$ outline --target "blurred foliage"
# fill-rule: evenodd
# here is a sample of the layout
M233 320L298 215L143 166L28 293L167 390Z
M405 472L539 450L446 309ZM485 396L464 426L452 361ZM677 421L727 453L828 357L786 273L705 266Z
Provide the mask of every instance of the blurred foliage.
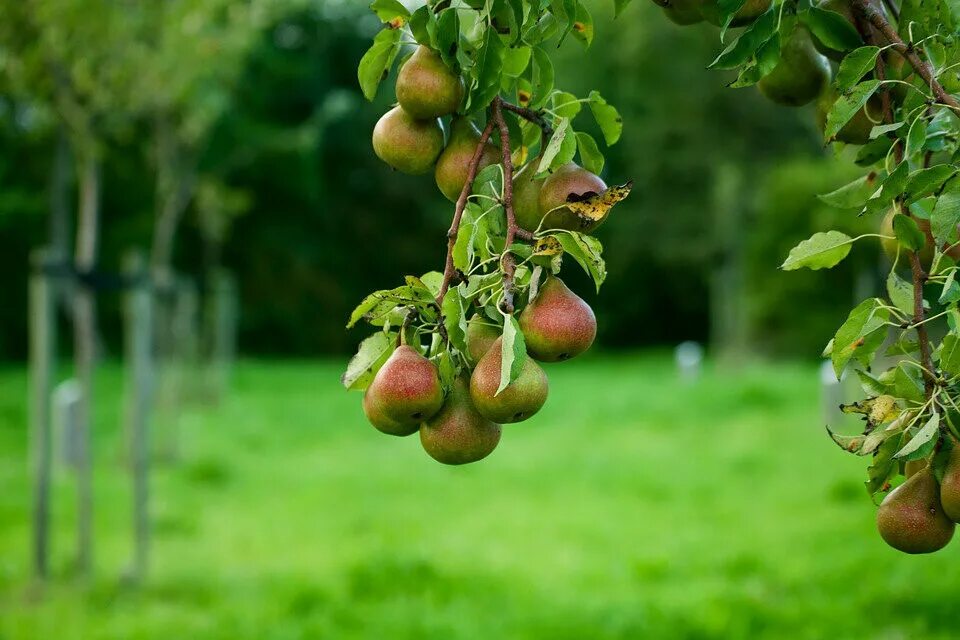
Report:
M397 273L421 273L440 267L451 208L427 181L392 172L374 157L368 140L377 117L388 107L384 96L372 105L360 96L355 66L379 25L362 3L329 0L313 3L275 0L258 4L264 11L236 24L220 15L219 28L258 30L235 77L220 85L197 72L169 89L198 108L181 123L184 138L193 143L206 126L204 144L194 150L200 178L173 256L177 269L202 280L207 269L221 261L237 273L242 295L241 346L250 353L297 354L346 351L358 338L342 330L347 315L365 291L396 285ZM635 3L614 23L609 1L592 2L599 37L585 56L574 42L557 51L558 82L576 92L595 87L622 111L625 138L608 153L607 182L636 181L637 188L601 231L610 274L602 296L571 270L570 284L598 311L604 346L708 340L712 274L727 251L718 235L715 197L717 166L735 165L743 177L738 205L751 228L744 251L748 332L760 352L801 353L820 346L841 320L859 279L870 288L875 253L858 248L862 259L835 272L828 295L813 274L784 274L775 269L791 246L828 216L811 195L843 184L845 163L824 152L809 111L772 107L751 89L728 90L729 78L704 69L720 46L715 29L703 26L680 29L667 22L652 3ZM58 130L42 100L25 95L9 51L0 50L0 255L7 285L0 310L0 358L24 356L27 253L47 237L48 189ZM103 269L115 269L127 247L151 245L157 191L151 118L142 117L143 104L112 102L137 113L111 115L125 126L111 133L104 146ZM168 64L191 64L172 54L164 63L146 64L144 54L114 61L136 86L167 86ZM102 324L107 346L118 336L115 300L104 295ZM806 315L801 323L777 311L785 297L804 301ZM182 49L181 34L155 47Z

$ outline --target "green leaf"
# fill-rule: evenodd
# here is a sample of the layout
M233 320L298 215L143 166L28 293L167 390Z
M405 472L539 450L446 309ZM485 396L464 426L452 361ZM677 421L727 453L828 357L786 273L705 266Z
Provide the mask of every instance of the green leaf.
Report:
M831 49L843 52L853 50L862 45L863 41L856 29L846 18L838 13L816 7L812 7L807 11L800 14L801 19L820 42Z
M570 93L561 91L556 91L552 97L552 112L561 118L573 119L578 115L582 107L576 96Z
M466 109L470 112L484 108L499 94L501 83L501 74L503 67L505 52L505 47L498 33L492 28L488 28L485 33L485 37L482 44L477 52L476 61L470 72L471 78L471 90Z
M604 166L605 160L594 139L588 133L576 132L576 140L582 166L589 171L598 175L602 172Z
M576 137L570 126L570 120L566 118L561 118L543 153L537 169L537 174L541 174L549 171L570 161L576 153Z
M914 120L909 130L906 141L906 148L905 153L907 158L913 158L922 153L926 139L927 123L926 118L921 115Z
M453 347L462 353L466 353L466 339L467 321L465 316L461 290L459 286L450 288L445 294L441 305L444 326L448 337Z
M890 207L894 205L895 200L900 197L907 185L909 174L908 163L902 162L883 180L880 192L878 196L870 200L866 205L865 212L869 214L874 214L887 211Z
M857 85L848 93L841 95L835 102L827 115L824 137L828 141L832 140L849 121L866 103L881 84L876 80L870 80Z
M598 292L607 275L605 262L602 256L602 244L595 238L575 231L562 231L553 235L560 243L566 254L574 258L581 266L587 274L591 276Z
M394 19L400 18L404 22L410 19L411 15L410 11L398 0L374 0L369 8L378 16L383 23L389 23L396 29L403 24L393 24Z
M907 461L922 458L929 454L935 443L935 438L939 432L939 414L933 413L929 419L919 431L911 438L909 442L898 451L893 457Z
M409 27L413 36L417 43L435 48L435 43L430 34L436 29L436 19L435 15L428 5L424 5L414 11L408 22Z
M781 44L779 34L775 34L759 47L753 59L743 66L736 81L730 84L730 88L740 88L754 85L761 79L772 71L781 60Z
M841 63L833 85L841 92L846 92L859 82L866 74L875 68L877 58L881 50L875 46L863 46L845 56Z
M960 177L954 177L947 182L943 191L938 198L931 215L931 230L938 243L953 243L953 239L957 233L957 226L960 222Z
M530 63L532 52L531 48L527 46L520 46L522 47L510 48L505 51L503 69L503 75L514 78L519 77L526 70Z
M632 0L614 0L615 13L615 17L619 17L622 12Z
M891 435L879 448L868 470L868 479L865 483L866 489L871 497L884 489L898 472L899 464L893 457L894 453L900 448L905 436L902 432Z
M960 301L960 285L956 281L956 270L950 270L944 283L938 301L942 305L951 304Z
M341 378L342 384L348 389L364 390L369 386L377 372L396 347L397 336L394 332L387 333L377 332L367 338L360 344L357 352L350 361L345 372Z
M840 262L849 254L853 240L850 236L838 231L817 232L808 239L803 241L791 249L787 258L781 266L782 270L794 270L806 267L815 270L823 268L831 268Z
M832 192L817 196L821 201L830 206L842 209L861 208L877 190L877 173L871 172Z
M891 301L898 308L908 314L912 314L913 310L913 285L898 276L894 270L891 270L887 278L886 284L888 295Z
M915 171L908 180L905 192L905 204L910 205L925 197L937 192L947 180L956 175L958 169L951 165L943 164Z
M531 83L532 93L530 103L530 107L534 109L538 109L543 106L553 90L554 86L554 68L549 56L541 47L536 47L532 49Z
M899 214L896 214L893 219L892 224L895 236L901 245L912 251L920 251L926 244L926 238L916 222L910 217Z
M609 104L598 92L594 90L588 95L590 109L604 137L605 142L607 146L613 146L619 139L622 132L622 119L616 108Z
M960 338L957 334L950 332L943 339L940 351L940 359L939 361L940 369L952 376L956 375L960 375Z
M502 338L502 349L500 382L495 396L501 392L518 377L522 370L526 353L525 341L516 319L512 314L505 315Z
M856 357L864 366L868 366L874 355L881 345L886 334L886 323L889 318L889 312L883 305L882 301L876 298L866 299L853 309L834 337L834 346L831 357L838 379L851 358Z
M581 42L587 47L591 46L594 36L594 24L592 16L583 3L577 0L575 16L572 31L574 38Z
M400 49L401 30L388 28L381 31L375 36L373 44L363 56L358 66L358 80L364 96L370 101L374 99L379 85L389 72Z
M768 12L761 16L741 33L739 37L729 45L708 67L722 69L733 69L747 62L757 51L776 31L777 26L778 12Z
M894 389L895 395L906 400L921 404L924 400L924 391L923 384L918 369L911 367L909 370L903 362L896 367L894 375Z

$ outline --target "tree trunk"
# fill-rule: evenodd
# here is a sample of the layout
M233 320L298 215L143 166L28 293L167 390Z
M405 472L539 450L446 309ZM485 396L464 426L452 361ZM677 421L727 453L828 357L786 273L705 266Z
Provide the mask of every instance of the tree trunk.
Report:
M75 373L82 390L82 396L77 413L80 448L78 466L78 492L77 569L83 575L90 575L93 563L93 519L91 427L96 355L96 293L92 287L81 282L76 288L74 298L74 345ZM75 257L75 267L80 274L88 274L95 268L98 247L101 176L100 161L93 150L86 150L82 156L79 177L80 198Z

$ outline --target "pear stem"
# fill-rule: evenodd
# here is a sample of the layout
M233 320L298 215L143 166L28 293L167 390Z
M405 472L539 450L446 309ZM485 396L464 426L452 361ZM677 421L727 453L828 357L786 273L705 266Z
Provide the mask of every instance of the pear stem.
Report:
M442 283L437 298L437 304L440 306L447 291L456 274L453 257L453 252L465 208L473 187L482 157L487 143L492 134L495 123L491 118L482 132L476 148L468 166L467 178L457 200L453 219L447 234L447 251Z
M503 205L506 213L507 227L505 243L501 261L503 276L503 297L499 308L505 313L510 314L514 313L514 293L515 285L514 281L516 266L515 257L510 249L517 237L518 231L513 205L513 171L509 132L503 113L504 102L498 96L493 100L491 121L495 123L499 130L501 145L501 151L504 175Z
M853 7L870 22L873 27L883 35L884 39L908 62L930 87L936 101L952 109L956 115L960 115L960 103L936 80L930 67L916 53L912 44L906 44L879 9L871 4L869 0L852 0Z
M930 85L933 92L943 104L960 106L953 97L946 93L931 75L929 68L899 37L879 10L869 4L869 0L853 0L857 28L867 43L878 45L876 34L881 33ZM923 372L925 395L928 401L933 401L936 383L925 316L923 289L928 277L923 268L917 251L909 251L913 291L913 325L918 337L921 366ZM884 121L889 124L893 123L894 115L889 93L885 91L881 95ZM882 57L878 57L875 74L878 80L883 80L886 75L886 63ZM898 165L904 160L903 146L897 141L894 150L895 160ZM896 205L901 214L911 216L909 210L904 207L902 199L898 199Z

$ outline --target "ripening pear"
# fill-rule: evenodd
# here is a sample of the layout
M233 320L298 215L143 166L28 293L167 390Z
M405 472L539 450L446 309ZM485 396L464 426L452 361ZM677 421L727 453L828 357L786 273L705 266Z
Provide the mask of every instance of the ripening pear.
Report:
M955 444L951 452L941 481L940 490L941 505L948 518L955 522L960 522L960 445Z
M470 382L470 392L474 405L483 416L498 423L516 423L527 419L539 411L546 401L548 393L548 381L544 370L528 355L524 353L522 368L517 378L503 389L498 395L497 390L501 382L502 348L502 338L498 338L479 362L473 371Z
M421 120L415 119L398 105L382 116L375 126L372 139L374 151L379 158L395 169L407 174L416 175L427 173L434 165L444 146L444 134L440 120L436 118Z
M529 355L542 362L553 362L566 360L586 351L593 344L597 328L595 315L589 305L574 293L557 276L549 276L541 285L535 298L531 300L518 317L519 326L524 335Z
M449 141L437 160L435 171L435 177L438 188L451 202L456 202L467 180L471 161L482 134L468 117L456 117L452 123ZM487 166L501 162L500 148L488 140L484 148L478 168L478 172Z
M781 59L769 74L765 76L757 83L757 87L764 96L776 103L788 106L800 106L808 103L818 97L829 82L831 75L829 61L817 51L806 28L797 25L781 46Z
M735 14L730 26L736 27L743 26L749 23L767 11L771 4L771 0L746 0L743 7ZM717 0L700 0L700 13L705 20L716 26L721 26L720 12Z
M926 459L919 459L915 460L911 460L904 464L904 476L908 479L915 475L927 467L930 462Z
M915 554L931 553L943 548L951 540L956 525L946 516L941 505L940 488L932 471L928 468L916 474L894 490L884 499L877 513L877 527L882 538L892 547L906 553Z
M678 25L685 26L695 24L703 21L703 16L700 9L701 0L653 0L655 4L661 7L668 19Z
M400 345L390 356L377 373L365 394L364 409L370 422L381 431L394 435L408 435L416 430L416 426L439 411L444 401L444 394L435 365L408 345Z
M574 163L570 162L560 167L545 179L540 189L538 200L540 214L544 218L543 229L563 229L588 233L595 229L599 223L592 221L584 221L567 207L562 206L567 203L585 199L591 195L603 193L607 188L603 180L594 174Z
M895 208L891 208L885 215L881 222L879 233L886 237L881 239L881 245L891 261L897 259L898 245L893 227L893 221L896 214ZM920 262L925 269L931 266L934 256L935 241L931 229L930 221L923 218L913 217L919 229L926 237L926 243L919 253ZM945 253L955 260L960 260L960 246L944 245ZM905 249L900 252L899 264L903 266L909 265L909 258ZM960 232L960 224L957 231Z
M540 158L535 158L514 175L513 184L513 205L516 223L523 229L533 232L537 230L543 217L540 211L539 202L539 197L545 178L535 178Z
M461 78L445 64L438 53L426 46L421 45L401 67L398 74L395 89L398 102L406 112L417 119L428 119L446 116L456 112L463 98L464 88Z
M474 315L467 323L466 338L467 354L473 364L478 363L487 352L493 344L501 336L501 329L491 321L478 315Z
M454 382L440 411L421 425L420 430L421 443L425 451L436 460L444 464L457 465L475 462L484 458L496 448L501 436L501 426L483 417L475 408L470 397L468 379L461 377Z
M881 101L874 95L841 129L836 135L834 139L848 144L863 145L870 141L870 135L875 124L879 124L883 121ZM838 97L838 93L829 87L819 97L816 104L816 114L817 122L821 132L825 130L827 115Z

